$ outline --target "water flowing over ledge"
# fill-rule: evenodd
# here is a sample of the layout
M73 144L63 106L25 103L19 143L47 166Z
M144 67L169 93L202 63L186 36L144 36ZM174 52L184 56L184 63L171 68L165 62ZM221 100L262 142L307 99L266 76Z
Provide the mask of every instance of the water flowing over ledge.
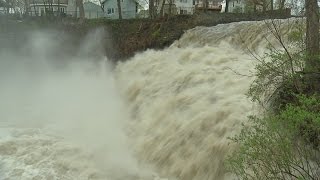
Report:
M227 138L239 132L241 123L246 121L246 117L254 112L253 105L245 95L254 77L243 76L238 74L249 74L254 71L254 60L245 50L249 47L257 53L263 53L267 44L264 37L270 37L265 22L242 22L220 25L213 27L198 27L188 31L170 47L161 51L149 50L139 54L127 62L119 63L113 71L101 56L89 57L90 50L98 46L88 37L76 56L58 56L66 59L55 59L49 48L59 49L59 43L50 36L35 33L31 41L26 43L34 50L33 55L7 51L0 53L0 82L2 87L0 91L0 171L0 178L23 179L110 179L115 180L156 179L160 177L183 180L231 179L232 175L226 174L223 165L224 157L234 149ZM282 22L294 21L295 19L282 20ZM99 32L92 35L99 37Z

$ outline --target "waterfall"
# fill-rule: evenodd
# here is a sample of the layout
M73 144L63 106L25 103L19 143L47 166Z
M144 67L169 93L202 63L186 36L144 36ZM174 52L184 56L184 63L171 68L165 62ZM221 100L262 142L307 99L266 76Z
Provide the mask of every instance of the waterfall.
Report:
M53 35L48 36L44 33L34 33L27 44L30 52L0 51L0 179L77 179L145 180L160 179L195 180L230 179L235 178L224 170L223 159L237 147L228 138L240 132L242 122L246 122L248 116L256 111L254 104L247 98L246 94L253 79L256 61L249 52L263 55L269 42L276 42L270 33L266 22L241 22L219 25L212 27L197 27L188 31L169 47L163 50L148 50L137 55L125 62L118 63L114 68L101 56L90 57L91 49L96 52L104 49L89 39L98 39L100 31L86 38L77 55L54 56L59 52L61 42ZM280 30L285 33L291 29L286 26ZM291 19L280 22L294 21Z

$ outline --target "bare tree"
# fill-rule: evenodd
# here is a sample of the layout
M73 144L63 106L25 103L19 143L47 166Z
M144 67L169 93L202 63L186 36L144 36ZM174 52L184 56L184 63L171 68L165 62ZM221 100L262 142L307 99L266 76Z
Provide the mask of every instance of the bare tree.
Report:
M164 13L164 7L166 0L162 0L160 12L160 16L163 17Z
M279 0L278 3L279 10L280 9L284 9L285 8L285 4L286 0Z
M121 4L121 0L117 0L117 5L118 9L119 19L122 19L122 13Z
M319 50L319 7L317 1L318 0L305 0L306 18L306 48L307 52L306 69L308 82L313 90L315 90L319 91L320 89L319 75L318 74L320 71Z
M85 17L84 8L83 4L83 0L76 0L76 6L75 17L77 17L77 11L79 8L79 16L81 21L83 21Z
M99 1L99 3L101 8L103 12L105 12L104 1L100 0Z
M149 0L149 15L151 19L155 18L155 8L154 3L156 2L153 0Z
M168 9L169 7L168 14L170 17L172 14L173 0L168 0L169 1L169 5Z
M60 7L60 0L58 0L58 16L61 16Z
M229 4L230 0L226 0L225 11L226 12L228 12L229 6Z
M266 11L269 9L271 9L271 6L273 6L273 1L267 0L248 0L247 3L247 5L252 6L254 11L254 13L257 9L257 7L260 7L264 13Z

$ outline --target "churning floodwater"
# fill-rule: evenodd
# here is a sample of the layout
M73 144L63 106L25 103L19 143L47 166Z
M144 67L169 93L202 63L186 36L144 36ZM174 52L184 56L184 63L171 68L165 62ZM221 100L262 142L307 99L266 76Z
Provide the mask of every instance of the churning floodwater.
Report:
M243 22L220 25L213 27L198 27L188 31L170 47L160 51L151 50L138 54L131 59L115 66L110 64L105 57L97 55L93 57L87 55L101 45L95 41L101 30L94 32L84 39L78 54L55 56L63 47L63 43L47 32L31 33L25 50L0 50L0 180L30 179L37 180L82 180L86 179L135 180L171 179L186 180L207 180L232 179L232 175L226 173L223 167L223 159L235 148L227 138L238 133L241 127L241 123L246 122L246 117L254 112L253 105L245 95L254 77L250 76L254 70L255 61L246 50L251 49L258 54L263 53L267 44L264 38L269 36L265 22Z

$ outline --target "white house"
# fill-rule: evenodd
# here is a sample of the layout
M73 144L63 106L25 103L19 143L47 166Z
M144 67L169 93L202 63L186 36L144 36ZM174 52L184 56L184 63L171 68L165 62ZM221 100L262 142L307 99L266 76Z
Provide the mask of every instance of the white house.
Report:
M35 16L41 16L50 14L51 15L65 14L67 13L68 0L29 0L28 2L28 6L27 8L30 15Z
M94 3L90 2L84 2L83 5L84 6L85 18L88 19L100 18L105 16L105 14L102 9L101 6L98 5Z
M194 12L194 0L175 0L175 3L174 3L176 6L177 10L177 14L193 14Z
M200 0L172 0L171 3L172 3L171 7L171 14L192 14L197 11L204 11L202 10L211 11L215 11L220 12L222 7L221 4L222 0L206 0L208 1ZM166 0L164 8L164 13L168 13L169 9L169 4L170 0ZM161 2L157 4L158 10L158 12L160 12L162 0ZM207 2L207 4L204 3Z
M139 4L136 0L120 0L121 6L122 18L125 19L135 18L138 12ZM119 13L117 4L117 0L106 0L103 2L106 15L104 15L108 18L113 19L118 19L119 17Z

